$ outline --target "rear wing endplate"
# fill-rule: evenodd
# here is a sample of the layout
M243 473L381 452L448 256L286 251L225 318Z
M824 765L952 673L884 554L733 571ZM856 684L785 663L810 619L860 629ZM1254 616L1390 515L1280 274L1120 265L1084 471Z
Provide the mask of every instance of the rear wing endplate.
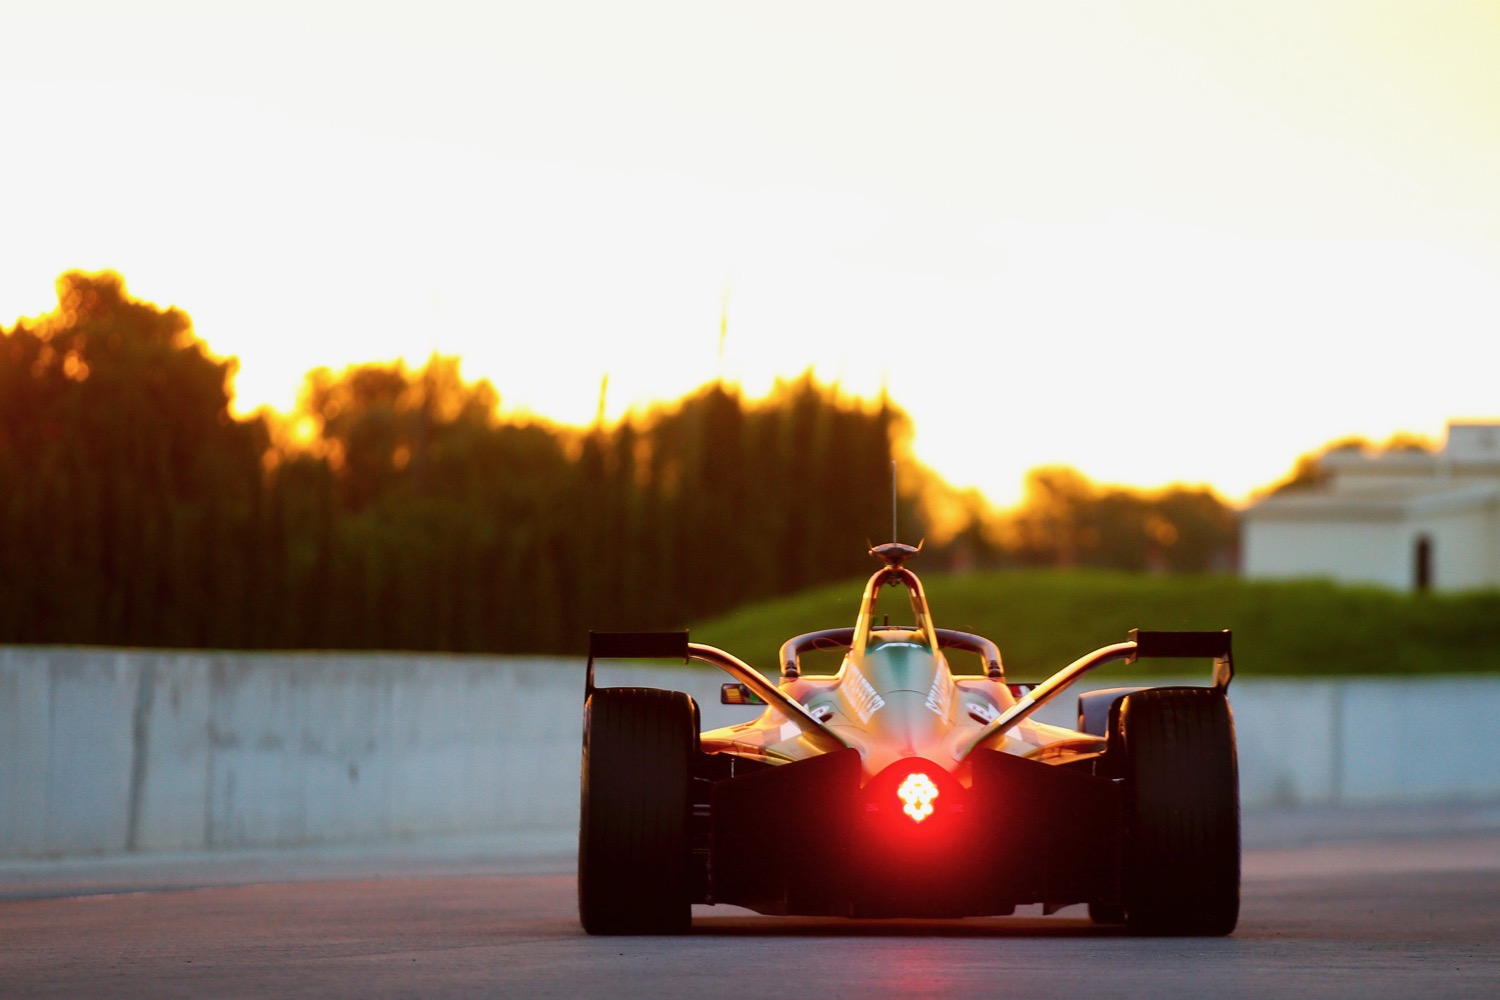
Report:
M1133 628L1130 634L1136 648L1130 660L1141 658L1209 658L1214 660L1214 686L1220 689L1227 688L1234 674L1231 647L1231 630L1213 631L1145 631Z
M586 679L586 696L594 691L594 659L599 658L679 659L685 663L689 662L689 635L688 631L668 632L600 632L591 630L589 634L589 650Z

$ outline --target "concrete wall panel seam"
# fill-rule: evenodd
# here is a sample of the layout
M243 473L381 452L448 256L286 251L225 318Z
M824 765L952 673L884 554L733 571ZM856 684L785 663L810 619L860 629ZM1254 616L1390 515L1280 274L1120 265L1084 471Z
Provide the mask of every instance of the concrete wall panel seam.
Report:
M132 753L125 850L132 851L138 849L141 818L142 800L148 764L150 715L154 693L155 671L153 664L145 663L138 674L136 695L132 724Z

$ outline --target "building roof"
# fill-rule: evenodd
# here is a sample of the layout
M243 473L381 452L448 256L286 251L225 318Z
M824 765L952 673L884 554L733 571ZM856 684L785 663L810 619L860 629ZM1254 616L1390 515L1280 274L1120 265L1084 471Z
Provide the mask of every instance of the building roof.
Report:
M1243 513L1247 519L1290 520L1398 520L1426 516L1435 516L1465 509L1500 504L1500 483L1468 483L1450 484L1422 491L1376 488L1344 491L1314 490L1285 493L1261 499Z
M1450 422L1446 444L1440 452L1390 451L1373 453L1360 449L1345 449L1328 453L1319 460L1330 479L1320 486L1287 491L1263 498L1245 509L1247 520L1396 520L1441 514L1500 503L1500 422Z

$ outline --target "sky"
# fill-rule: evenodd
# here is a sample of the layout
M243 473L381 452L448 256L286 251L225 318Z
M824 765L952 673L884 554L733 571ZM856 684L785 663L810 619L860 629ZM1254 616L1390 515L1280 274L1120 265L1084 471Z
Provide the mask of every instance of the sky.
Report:
M1447 420L1500 417L1500 2L1146 0L1129 4L1009 2L509 2L100 2L0 0L0 326L53 308L55 278L71 268L120 271L134 296L186 310L213 352L239 357L236 409L293 408L304 373L316 367L459 354L466 377L490 379L507 411L581 425L594 419L604 376L611 419L725 377L755 396L808 369L852 394L888 394L913 417L915 455L956 486L980 488L999 507L1017 501L1028 468L1069 464L1100 483L1209 485L1236 503L1285 474L1299 455L1337 438L1413 432L1440 440Z

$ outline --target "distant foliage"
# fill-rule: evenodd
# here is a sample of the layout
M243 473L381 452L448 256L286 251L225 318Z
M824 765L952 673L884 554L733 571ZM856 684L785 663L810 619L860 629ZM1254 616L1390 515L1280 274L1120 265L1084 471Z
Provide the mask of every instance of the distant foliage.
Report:
M280 644L357 648L529 651L577 651L589 628L683 627L699 616L849 574L863 557L862 525L875 530L888 515L886 482L894 410L841 402L808 379L784 386L765 404L749 404L725 386L710 386L669 409L583 432L497 421L493 388L461 381L455 361L436 357L418 373L393 363L311 374L301 405L321 431L307 448L286 447L269 481L272 504L298 558L282 574L292 597ZM337 605L320 615L318 594Z
M250 648L378 648L523 652L579 650L590 627L676 627L746 600L785 593L861 570L864 543L889 523L889 459L904 417L892 407L844 400L809 377L783 385L764 403L748 403L733 389L713 385L671 407L586 431L498 420L494 387L462 380L456 360L435 357L419 372L393 362L309 374L297 417L313 430L308 442L260 417L236 420L229 411L233 363L210 358L183 313L131 299L118 275L70 273L59 279L57 311L0 334L0 641Z
M33 323L23 322L0 338L0 641L183 645L241 644L253 637L262 571L262 455L269 442L262 422L232 420L228 407L233 363L211 359L194 338L187 315L129 299L118 276L71 273L58 280L58 310Z
M1230 570L1233 566L1237 532L1235 513L1208 489L1176 486L1156 491L1142 491L1096 485L1074 469L1058 466L1038 468L1028 474L1023 503L1003 522L1004 549L1015 563L1027 566L1085 567L1103 569L1180 573Z
M1180 489L1150 496L1096 487L1072 470L1038 470L1021 510L997 515L974 493L958 493L908 457L909 422L891 403L849 400L808 376L782 384L764 401L746 401L735 388L712 384L669 406L584 430L499 419L499 395L489 383L464 381L457 360L434 356L420 371L393 362L309 373L297 414L236 419L229 409L235 363L210 357L184 313L130 298L119 275L70 273L59 279L57 311L0 333L0 642L194 647L395 649L504 652L576 652L590 628L680 628L743 604L868 572L866 543L889 540L891 457L901 456L901 540L929 539L923 566L961 569L1014 563L1195 570L1214 567L1232 536L1232 515L1210 493Z

